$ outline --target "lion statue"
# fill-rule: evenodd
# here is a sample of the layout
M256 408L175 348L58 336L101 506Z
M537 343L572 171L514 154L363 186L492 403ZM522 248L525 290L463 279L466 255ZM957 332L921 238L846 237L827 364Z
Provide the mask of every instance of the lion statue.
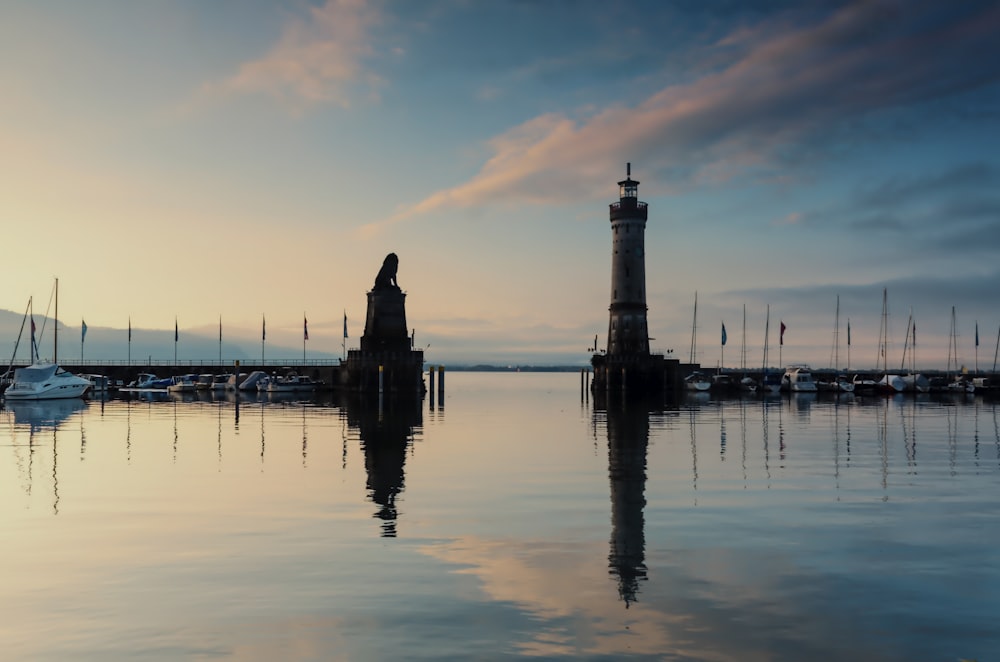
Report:
M373 289L378 290L394 289L399 290L397 279L398 259L396 253L391 253L386 256L380 269L376 277Z

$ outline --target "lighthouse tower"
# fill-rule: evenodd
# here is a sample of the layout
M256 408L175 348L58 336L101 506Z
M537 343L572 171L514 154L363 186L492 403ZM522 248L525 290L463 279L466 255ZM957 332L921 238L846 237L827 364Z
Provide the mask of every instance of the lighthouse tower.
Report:
M610 205L610 219L612 231L612 268L610 316L606 354L611 357L622 356L637 357L649 355L649 346L645 281L645 263L644 236L647 217L647 204L637 200L638 181L631 179L631 167L628 163L626 180L618 181L620 200Z
M591 363L594 370L592 386L595 396L617 392L639 395L679 391L678 360L650 352L647 316L645 271L645 230L647 218L647 204L638 200L638 181L631 179L631 164L627 164L626 179L619 181L619 200L610 205L610 220L612 232L612 258L610 315L606 348L592 356Z

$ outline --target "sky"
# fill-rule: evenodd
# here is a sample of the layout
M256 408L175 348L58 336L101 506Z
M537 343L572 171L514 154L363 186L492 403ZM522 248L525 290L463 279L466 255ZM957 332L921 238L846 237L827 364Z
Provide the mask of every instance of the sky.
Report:
M359 344L370 287L386 253L397 253L408 322L429 363L587 363L595 336L606 345L612 255L608 205L616 200L627 162L650 212L645 235L648 316L652 349L712 366L761 365L769 312L769 362L834 366L875 366L883 322L888 328L886 363L945 368L951 353L964 366L992 367L1000 319L1000 3L915 1L799 2L522 0L488 3L465 0L308 2L160 0L145 2L38 0L0 3L0 219L5 250L0 305L19 323L30 297L36 316L52 307L53 280L59 279L59 317L74 353L85 320L90 333L159 332L164 360L173 356L175 322L185 337L218 335L259 344L265 322L267 343L300 349L307 319L309 353L341 355L345 314L349 348ZM907 338L911 316L920 328L914 353Z

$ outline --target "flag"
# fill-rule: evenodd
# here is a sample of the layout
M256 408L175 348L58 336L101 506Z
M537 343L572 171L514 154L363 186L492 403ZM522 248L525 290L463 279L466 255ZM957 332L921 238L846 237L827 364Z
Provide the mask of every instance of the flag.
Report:
M850 324L848 319L847 328L847 345L850 346L851 344L851 339Z
M179 339L179 333L177 320L175 317L175 344Z
M783 345L783 336L786 329L786 325L781 320L780 325L779 345Z
M916 340L915 336L916 330L915 323L914 321L912 328L912 344L915 348L916 344Z
M220 315L219 322L219 338L220 344L222 341L222 326L221 317Z
M725 347L727 340L727 335L725 326L723 321L721 329L721 345Z
M131 320L129 316L128 325L128 341L130 342L132 338L132 335Z
M343 327L343 336L344 338L348 338L348 330L347 321L346 310L344 314Z
M266 338L266 320L264 316L262 316L262 342L267 339Z
M87 332L87 326L84 319L83 321L82 319L81 330L81 342L85 341L85 337Z
M978 347L980 343L979 344L979 340L978 321L977 320L975 327L975 346Z
M304 315L304 340L309 340L307 321L306 317Z

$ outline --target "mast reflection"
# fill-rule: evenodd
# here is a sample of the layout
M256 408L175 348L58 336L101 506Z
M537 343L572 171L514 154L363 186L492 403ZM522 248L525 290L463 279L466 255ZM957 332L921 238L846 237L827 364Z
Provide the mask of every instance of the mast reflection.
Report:
M414 439L414 432L422 427L422 404L420 398L388 397L383 400L367 397L363 394L345 393L340 405L347 413L348 425L358 430L365 459L365 467L367 475L366 486L369 497L379 508L372 516L382 520L382 537L397 537L397 522L399 513L396 502L404 487L406 453Z

